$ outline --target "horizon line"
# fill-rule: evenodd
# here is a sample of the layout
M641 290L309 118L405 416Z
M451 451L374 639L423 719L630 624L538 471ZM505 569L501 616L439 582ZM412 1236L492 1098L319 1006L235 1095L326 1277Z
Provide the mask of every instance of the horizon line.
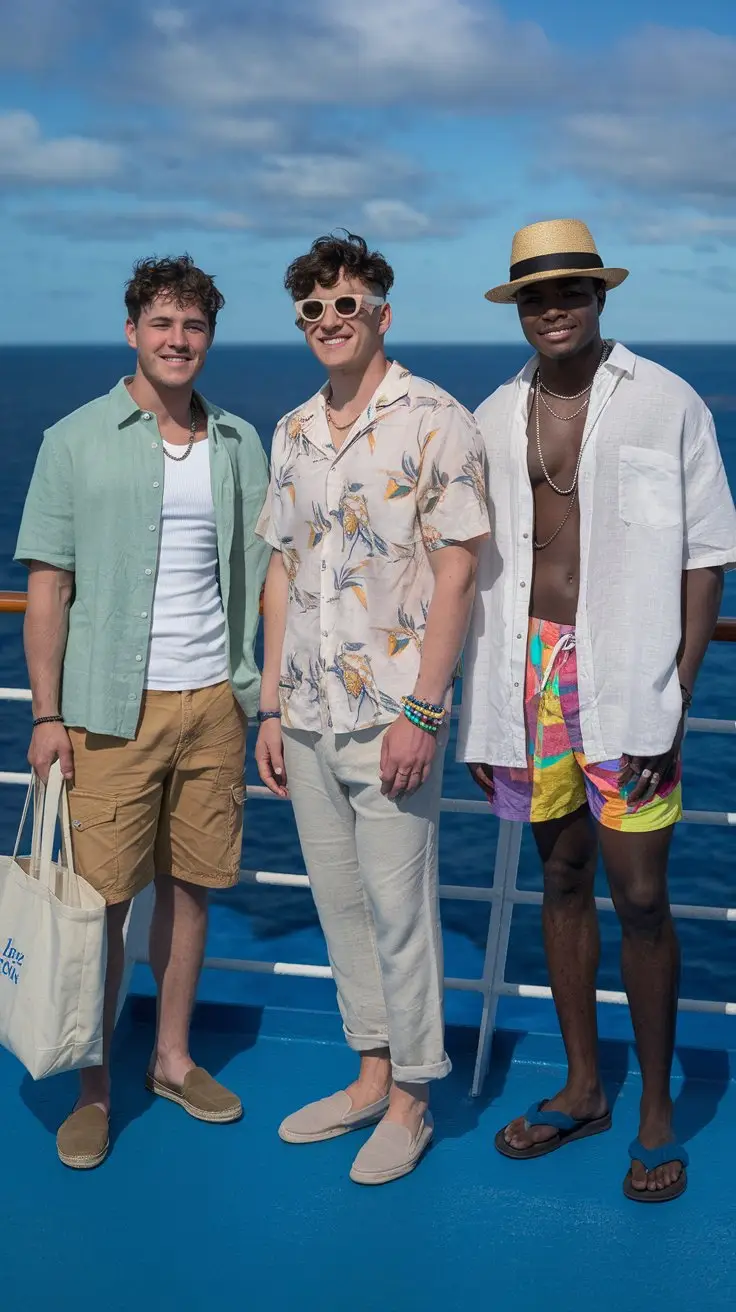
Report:
M102 349L128 347L124 338L104 341L30 341L0 342L0 349ZM472 347L528 347L524 340L487 340L483 339L459 340L438 340L428 341L408 340L394 342L396 348L449 347L453 348ZM641 338L634 337L626 339L636 346L671 346L736 347L736 340ZM270 341L217 341L216 348L254 348L265 349L288 348L301 349L302 342Z

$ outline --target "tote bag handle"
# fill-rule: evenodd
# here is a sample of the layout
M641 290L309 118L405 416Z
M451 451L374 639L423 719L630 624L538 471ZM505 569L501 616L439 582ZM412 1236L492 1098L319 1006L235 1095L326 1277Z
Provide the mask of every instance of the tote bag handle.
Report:
M70 872L74 874L70 816L66 783L61 774L60 762L56 761L51 767L46 786L34 772L28 788L13 853L13 860L17 859L29 808L33 798L33 823L30 874L37 879L42 871L49 872L53 862L53 846L57 817L61 823L61 850L62 862Z

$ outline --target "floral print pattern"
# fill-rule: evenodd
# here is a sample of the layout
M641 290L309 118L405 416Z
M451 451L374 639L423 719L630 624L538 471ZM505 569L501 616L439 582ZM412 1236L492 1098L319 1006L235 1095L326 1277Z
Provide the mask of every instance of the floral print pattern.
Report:
M327 727L345 733L392 721L401 711L401 697L414 690L434 584L429 553L448 545L488 534L484 448L471 414L440 388L393 363L375 396L336 452L332 444L326 417L324 390L279 423L273 439L271 483L257 532L282 554L290 585L280 688L282 715L286 726L318 732Z

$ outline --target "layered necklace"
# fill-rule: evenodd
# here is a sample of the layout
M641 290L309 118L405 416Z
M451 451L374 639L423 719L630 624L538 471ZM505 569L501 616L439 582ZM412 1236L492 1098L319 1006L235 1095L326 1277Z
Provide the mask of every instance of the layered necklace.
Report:
M190 434L188 443L186 448L181 456L173 455L166 447L165 443L163 443L164 455L169 459L177 463L186 460L190 454L196 438L196 434L199 418L199 409L193 395L190 407Z
M556 393L542 382L539 369L537 369L534 382L534 399L536 442L537 452L543 474L548 486L558 495L570 498L564 517L553 533L544 542L539 542L535 536L533 544L536 550L542 550L554 541L568 522L577 498L579 475L582 459L590 434L589 432L582 441L575 468L572 482L569 488L561 488L552 480L547 469L542 451L541 438L540 409L542 405L557 420L567 422L574 420L588 408L593 387L598 371L608 358L611 348L609 342L604 342L600 359L590 383L578 393L570 395ZM582 403L574 412L568 415L560 415L547 401L546 396L565 401L575 401L583 398Z

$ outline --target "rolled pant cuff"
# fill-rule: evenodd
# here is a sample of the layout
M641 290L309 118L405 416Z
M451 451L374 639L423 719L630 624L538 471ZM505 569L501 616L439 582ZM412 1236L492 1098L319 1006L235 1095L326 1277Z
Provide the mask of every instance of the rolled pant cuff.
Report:
M343 1025L343 1029L348 1046L353 1050L359 1052L366 1052L375 1051L381 1049L388 1049L389 1043L387 1034L357 1035L349 1031Z
M392 1061L392 1074L394 1082L401 1083L424 1083L443 1078L449 1074L452 1068L451 1060L446 1055L443 1060L437 1063L413 1066L400 1066Z

